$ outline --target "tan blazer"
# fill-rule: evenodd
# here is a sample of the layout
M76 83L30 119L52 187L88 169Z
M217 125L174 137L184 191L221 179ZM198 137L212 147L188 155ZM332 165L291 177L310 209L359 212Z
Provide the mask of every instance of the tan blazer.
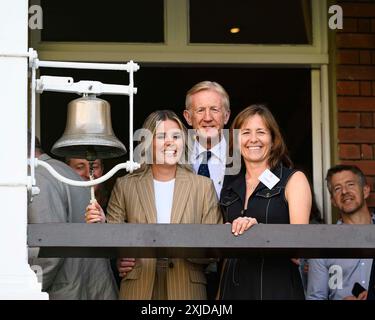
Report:
M222 219L215 190L211 179L197 175L181 167L177 168L171 216L171 223L202 224L215 224L222 223ZM152 172L149 167L145 172L131 174L118 179L112 192L107 211L107 220L111 223L156 223L157 219ZM191 262L185 259L170 259L174 266L167 269L167 281L168 299L206 299L206 279L203 271L204 265ZM121 280L120 299L138 299L149 300L152 296L156 267L156 259L136 259L136 264L133 270Z

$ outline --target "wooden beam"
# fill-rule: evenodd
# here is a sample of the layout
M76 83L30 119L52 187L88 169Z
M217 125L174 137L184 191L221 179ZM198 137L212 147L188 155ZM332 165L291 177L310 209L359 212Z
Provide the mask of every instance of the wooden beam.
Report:
M232 235L230 225L154 224L95 224L73 223L52 223L50 224L28 224L28 247L40 247L39 257L142 257L146 258L151 257L197 258L210 257L284 256L309 258L318 257L344 258L365 257L375 257L375 225L268 225L260 224L255 226L242 235L236 237Z

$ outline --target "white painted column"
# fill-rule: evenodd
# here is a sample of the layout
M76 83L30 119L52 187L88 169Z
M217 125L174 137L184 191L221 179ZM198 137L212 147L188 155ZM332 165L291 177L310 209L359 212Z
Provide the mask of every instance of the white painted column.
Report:
M313 183L315 199L318 207L321 214L321 218L324 218L326 215L324 209L327 207L324 203L324 188L325 188L323 167L322 144L323 146L322 127L322 114L321 91L320 74L320 70L313 69L311 72L311 85L312 107L312 140L313 168Z
M27 229L27 101L27 65L28 61L26 57L0 57L0 165L0 255L1 259L0 268L0 299L48 299L48 295L41 292L41 286L37 281L37 277L28 264L27 259L26 235ZM0 53L27 53L28 0L0 0Z
M323 172L325 177L328 170L331 166L331 153L330 144L331 140L330 135L330 129L329 106L329 96L328 73L328 65L321 65L321 89L322 117L322 142L323 140L322 148ZM323 196L325 206L324 210L325 214L325 222L331 225L332 221L332 212L331 197L327 187L325 187Z

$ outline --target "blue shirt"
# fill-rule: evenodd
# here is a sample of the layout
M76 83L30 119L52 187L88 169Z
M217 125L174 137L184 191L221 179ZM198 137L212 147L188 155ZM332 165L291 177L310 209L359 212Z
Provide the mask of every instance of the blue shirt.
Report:
M372 263L373 259L309 259L309 263L308 282L306 300L341 300L348 296L352 296L352 290L355 283L357 282L367 290L368 288ZM372 223L375 223L375 217L373 213L372 218Z

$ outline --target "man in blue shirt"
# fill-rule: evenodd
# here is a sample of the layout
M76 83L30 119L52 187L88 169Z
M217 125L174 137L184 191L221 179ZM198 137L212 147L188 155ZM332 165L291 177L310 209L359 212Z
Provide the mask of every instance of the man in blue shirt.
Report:
M369 283L372 259L309 259L308 285L306 299L311 300L365 300L367 297L367 290ZM331 203L340 210L341 218L337 224L373 224L375 220L375 216L371 214L367 206L366 201L370 192L370 188L367 184L364 174L358 167L349 165L337 165L328 170L326 179L328 188L331 195ZM354 285L358 288L363 287L363 291L356 296L352 293Z

